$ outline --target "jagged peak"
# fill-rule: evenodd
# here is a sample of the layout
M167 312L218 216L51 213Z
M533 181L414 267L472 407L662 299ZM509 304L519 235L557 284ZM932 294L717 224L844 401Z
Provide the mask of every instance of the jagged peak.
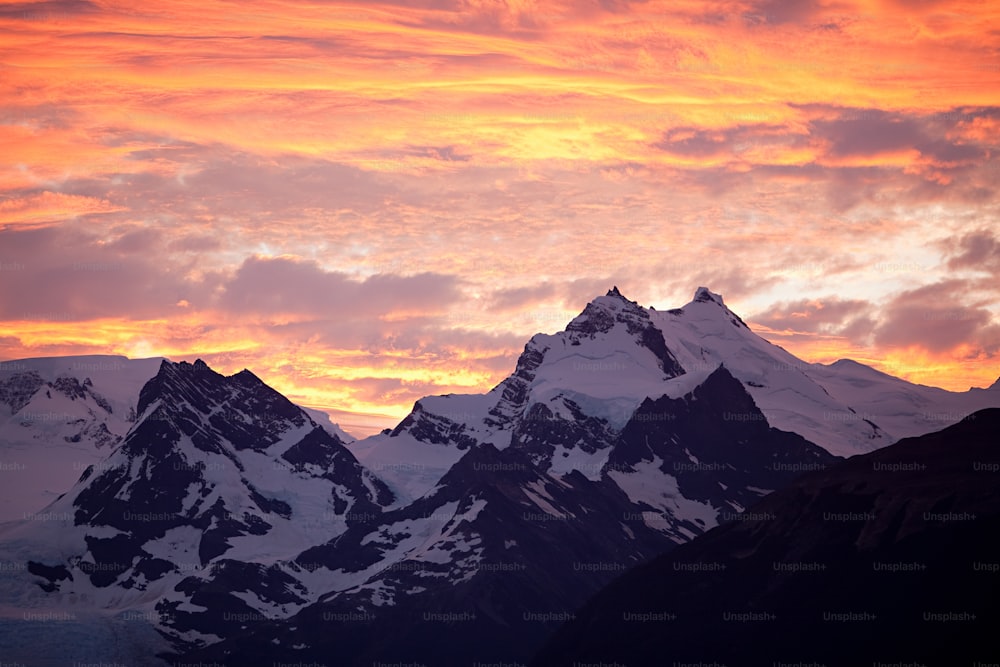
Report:
M245 367L244 369L233 375L232 377L237 378L248 381L254 381L264 383L257 375Z
M587 304L583 311L566 326L565 331L591 334L597 331L605 332L611 329L617 321L631 320L636 322L649 319L648 315L645 310L636 303L627 299L619 292L612 290L606 295L597 297Z
M218 374L203 360L199 358L192 363L184 360L176 362L166 359L162 359L159 369L159 373L167 371L209 372L208 373Z
M591 300L576 319L597 313L595 312L614 313L631 312L636 316L642 318L646 317L645 309L635 301L629 299L621 292L617 286L613 286L605 295L598 296Z
M202 383L206 380L220 379L224 378L208 366L200 357L193 364L186 361L175 362L162 358L157 374L141 388L136 412L141 415L151 403L164 395L182 388Z
M701 303L712 304L718 308L715 312L725 316L734 326L749 329L749 328L742 319L727 307L721 295L711 291L708 287L700 286L696 291L693 299L688 305L680 309L675 309L669 312L676 315L683 315L687 307L692 305ZM709 312L702 309L702 313Z
M745 390L745 388L726 366L724 362L720 362L718 366L708 375L702 385L703 385L709 382L716 382L723 381L729 383L737 383Z
M696 291L693 300L695 302L713 302L721 306L725 307L724 301L721 295L713 292L706 287L702 286L699 286Z
M594 301L606 301L610 299L615 299L619 301L627 307L632 307L633 311L640 312L644 311L643 307L636 301L630 299L623 294L616 285L606 293L604 297L599 297Z

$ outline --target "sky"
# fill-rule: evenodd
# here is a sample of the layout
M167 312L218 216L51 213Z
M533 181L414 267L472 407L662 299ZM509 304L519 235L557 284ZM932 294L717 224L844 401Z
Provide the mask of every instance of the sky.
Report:
M57 1L0 3L0 360L85 353L204 360L222 373L249 369L297 402L326 409L348 429L363 433L395 424L422 395L486 391L508 374L531 334L558 331L592 299L616 284L627 297L658 309L683 306L701 284L719 293L753 330L811 363L849 357L913 381L957 390L990 385L1000 372L1000 2L933 0L692 2L687 0L469 0L177 2Z

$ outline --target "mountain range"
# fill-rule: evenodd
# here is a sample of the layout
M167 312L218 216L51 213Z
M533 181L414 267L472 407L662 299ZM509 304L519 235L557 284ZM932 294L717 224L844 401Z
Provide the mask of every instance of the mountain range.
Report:
M127 660L132 664L269 664L286 661L368 666L377 661L445 665L523 663L594 594L624 572L747 523L746 512L794 485L803 473L823 476L898 442L960 422L976 410L1000 406L1000 387L954 393L913 384L851 361L811 365L759 337L710 290L700 287L689 305L663 312L641 307L614 289L590 302L561 332L531 337L510 376L486 394L423 397L396 427L356 442L322 416L287 400L248 370L226 377L201 362L90 357L4 361L0 378L0 456L13 483L0 498L9 520L0 529L0 653L33 665L74 658ZM63 628L116 641L41 646L32 639L51 615L69 613Z
M690 663L756 665L796 664L977 665L995 664L1000 653L1000 543L994 538L1000 528L1000 410L987 408L939 432L904 440L881 450L853 458L827 470L808 473L749 508L738 521L728 523L624 575L588 601L536 656L533 666L560 667L584 663L646 665Z

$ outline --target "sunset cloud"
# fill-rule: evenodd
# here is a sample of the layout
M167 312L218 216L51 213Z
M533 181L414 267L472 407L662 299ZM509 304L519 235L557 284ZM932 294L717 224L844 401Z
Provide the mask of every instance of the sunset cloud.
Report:
M22 227L35 227L62 222L68 219L100 213L109 213L124 210L123 208L114 206L110 202L92 197L44 191L22 197L12 198L0 202L0 229L17 226Z
M987 307L989 302L976 302L970 299L969 286L961 280L948 280L904 292L896 297L886 306L882 322L875 332L877 344L888 347L920 346L931 352L963 350L965 354L994 358L1000 350L1000 324L995 323L993 314Z
M562 328L590 299L617 284L628 297L661 309L684 305L697 285L708 285L763 333L811 361L851 356L907 377L960 389L996 379L997 303L1000 127L1000 6L963 0L920 3L780 0L700 2L604 0L393 0L331 4L273 0L235 6L168 2L142 6L91 0L0 3L0 146L0 358L92 352L204 357L227 372L248 366L299 400L388 425L424 393L486 390L509 372L528 335ZM940 319L953 305L964 318Z
M804 299L789 303L776 304L770 311L753 316L753 321L773 330L781 330L790 332L840 335L850 338L865 336L875 326L872 317L873 304L862 300L842 300L836 297L829 298Z
M994 233L986 229L982 229L966 234L956 241L951 239L945 246L952 249L953 254L949 257L947 265L952 269L963 269L991 273L995 276L1000 276L1000 241Z

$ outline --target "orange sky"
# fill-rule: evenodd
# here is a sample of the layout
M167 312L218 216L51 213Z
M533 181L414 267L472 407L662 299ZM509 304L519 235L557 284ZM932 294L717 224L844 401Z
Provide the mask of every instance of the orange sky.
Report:
M912 380L954 389L990 385L1000 373L1000 205L1000 5L991 2L777 0L768 2L405 0L378 2L129 3L60 0L0 4L0 359L89 352L204 359L226 373L248 367L297 401L336 410L338 420L361 431L395 422L423 394L485 390L505 376L531 333L558 330L590 300L616 283L629 298L662 308L684 305L699 284L715 290L762 335L812 362L851 357Z

